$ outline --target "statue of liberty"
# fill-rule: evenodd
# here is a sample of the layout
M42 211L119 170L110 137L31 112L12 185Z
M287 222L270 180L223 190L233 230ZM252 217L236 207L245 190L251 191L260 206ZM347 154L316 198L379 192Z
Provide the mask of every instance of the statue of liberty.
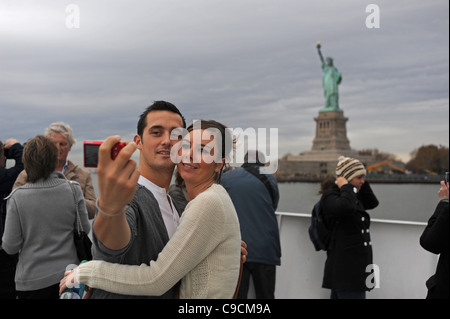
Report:
M338 90L338 86L342 80L342 75L333 64L333 59L329 57L326 58L326 63L324 60L322 54L320 50L321 46L320 41L317 44L318 53L322 63L322 67L323 73L322 77L323 83L324 95L326 99L325 107L319 111L321 112L328 111L342 111L339 107L338 99L339 97Z

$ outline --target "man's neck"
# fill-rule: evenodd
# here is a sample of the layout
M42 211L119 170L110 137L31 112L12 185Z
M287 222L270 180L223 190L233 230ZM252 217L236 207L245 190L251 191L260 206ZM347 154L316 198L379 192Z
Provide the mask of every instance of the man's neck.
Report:
M163 170L157 171L150 169L146 169L148 170L141 171L141 175L156 185L162 188L165 188L167 193L172 179L173 171L174 170Z
M65 160L63 161L58 161L58 164L56 168L56 171L62 172L67 161Z

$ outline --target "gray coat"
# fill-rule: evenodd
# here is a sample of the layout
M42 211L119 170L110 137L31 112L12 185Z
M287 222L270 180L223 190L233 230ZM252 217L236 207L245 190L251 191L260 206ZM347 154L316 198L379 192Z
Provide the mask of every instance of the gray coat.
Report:
M40 180L35 183L28 183L15 189L7 199L7 215L3 237L2 248L9 254L19 253L19 259L16 270L15 282L17 291L25 291L41 289L58 283L63 277L67 266L73 264L77 265L79 262L74 243L73 234L76 209L72 189L64 175L59 172L55 172L46 180ZM78 183L73 182L80 216L83 228L87 232L91 231L88 219L86 207L81 187Z

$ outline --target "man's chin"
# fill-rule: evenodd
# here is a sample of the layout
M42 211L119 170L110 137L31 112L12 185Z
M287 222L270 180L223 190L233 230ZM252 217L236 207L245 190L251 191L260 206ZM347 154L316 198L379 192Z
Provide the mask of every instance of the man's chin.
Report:
M173 170L174 169L176 164L174 163L173 162L170 157L166 158L165 157L163 158L159 158L159 160L155 164L161 169L169 169Z

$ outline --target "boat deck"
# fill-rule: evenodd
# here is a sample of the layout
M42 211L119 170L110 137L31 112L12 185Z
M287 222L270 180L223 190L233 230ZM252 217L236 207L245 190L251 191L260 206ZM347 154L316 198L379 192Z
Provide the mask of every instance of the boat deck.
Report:
M425 282L435 272L438 256L424 250L419 243L419 239L427 223L393 220L371 219L371 236L373 248L373 261L379 271L379 278L378 287L367 293L367 299L424 299L427 292ZM281 266L277 270L275 297L279 299L328 299L330 295L330 290L321 288L326 252L320 251L315 251L308 235L308 228L310 224L310 214L283 212L277 212L282 250ZM254 298L254 292L252 284L249 293L249 298ZM368 276L372 274L375 272L368 272Z

